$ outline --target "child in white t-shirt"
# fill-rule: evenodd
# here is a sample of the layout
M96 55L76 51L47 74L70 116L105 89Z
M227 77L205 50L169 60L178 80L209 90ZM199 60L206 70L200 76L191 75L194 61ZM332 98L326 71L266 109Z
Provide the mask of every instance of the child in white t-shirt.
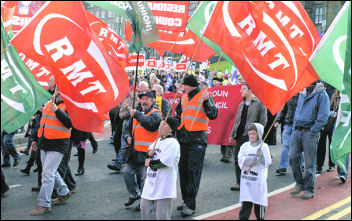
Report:
M177 119L170 116L165 123L164 119L160 124L159 128L160 138L157 142L155 150L153 150L155 142L150 146L147 153L149 157L145 162L145 166L147 166L147 175L142 193L140 206L141 210L141 220L171 220L171 199L176 198L177 188L176 190L177 185L178 165L180 157L180 146L175 136L176 131L179 123Z
M254 208L257 219L265 219L265 210L264 206L268 206L267 187L267 169L271 162L271 158L269 148L266 143L262 143L262 139L264 128L261 124L257 123L248 124L248 129L249 141L243 144L240 148L238 156L238 160L241 171L240 196L240 202L242 202L242 206L239 215L239 220L248 220L250 216L253 204L254 204Z

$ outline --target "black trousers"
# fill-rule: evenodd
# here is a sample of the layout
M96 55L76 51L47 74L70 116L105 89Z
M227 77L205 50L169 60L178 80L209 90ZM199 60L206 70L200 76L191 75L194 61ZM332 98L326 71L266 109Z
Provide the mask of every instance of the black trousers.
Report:
M38 182L38 186L41 186L42 184L41 179L42 181L42 165L41 158L40 149L39 149L35 152L37 152L35 155L35 160L37 165L38 171L38 176L37 174Z
M244 201L243 203L242 201L242 206L239 213L239 220L249 220L250 215L252 210L253 204L254 204L254 209L257 220L264 220L265 218L265 207L251 202Z
M72 140L70 140L70 143L68 151L63 157L57 170L64 181L70 190L76 187L76 183L74 179L73 178L70 168L68 164L69 164L71 154L72 146Z
M240 168L238 162L238 155L240 148L245 142L249 141L249 137L248 136L244 136L236 140L236 145L234 147L234 152L233 150L234 155L235 173L236 179L236 183L239 184L240 184L241 169Z
M205 154L207 145L195 144L189 144L181 143L181 154L179 164L179 169L180 183L182 198L187 207L193 210L197 209L196 208L196 198L199 188L204 159Z
M328 136L329 148L328 146L329 152L329 167L333 167L336 165L332 162L330 152L330 147L332 136L332 130L331 132L321 131L320 138L318 143L317 152L317 166L318 168L322 168L324 164L326 153L326 139Z

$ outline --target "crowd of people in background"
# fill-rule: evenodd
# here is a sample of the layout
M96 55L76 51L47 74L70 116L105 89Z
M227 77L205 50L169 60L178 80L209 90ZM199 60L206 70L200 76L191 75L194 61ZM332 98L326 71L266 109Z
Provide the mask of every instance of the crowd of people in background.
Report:
M136 210L141 210L142 219L171 219L171 199L176 197L176 182L179 175L183 204L177 207L183 216L189 216L195 213L197 195L201 178L203 163L207 145L207 133L209 120L219 120L213 99L207 91L208 88L223 85L232 85L231 76L214 71L205 71L187 75L181 85L183 72L168 72L152 69L138 74L136 82L134 72L129 72L129 91L124 101L109 111L112 134L110 138L115 151L113 162L106 165L108 169L124 173L124 178L129 197L124 206L130 206L142 198L141 203L136 206ZM264 206L267 206L267 190L266 183L268 166L271 162L270 146L276 145L277 127L281 126L282 148L280 166L276 171L278 176L286 175L291 165L296 186L290 195L297 195L302 192L301 199L309 199L314 197L315 191L314 187L316 175L322 173L326 152L326 138L331 142L340 99L339 92L329 85L319 81L314 83L289 100L280 113L272 130L268 131L276 116L271 114L242 79L238 79L238 83L242 84L241 91L243 102L239 105L229 142L236 141L236 145L221 145L222 162L229 163L234 156L234 185L229 190L240 191L240 200L242 207L240 214L241 219L248 219L253 203L258 220L265 218ZM41 215L51 210L51 203L56 205L63 204L71 195L71 191L76 190L76 183L71 173L69 163L72 147L76 147L79 165L75 176L84 175L86 140L90 139L94 154L98 149L98 145L91 133L80 131L72 127L71 121L54 80L52 77L49 81L49 91L53 96L53 100L44 105L31 119L27 133L28 144L23 153L31 156L26 166L21 172L29 175L32 167L36 162L38 174L38 184L32 187L32 191L39 191L38 207L31 211L31 215ZM10 155L13 159L13 168L19 164L21 157L14 144L15 133L2 132L2 153L3 157L1 167L11 167ZM176 92L186 93L177 105L176 110L177 116L164 119L172 108L168 100L163 98L163 93ZM153 191L153 182L161 182L165 187L165 180L168 176L172 177L172 188L163 193ZM263 195L249 193L258 190L246 184L257 177L261 180L259 189ZM345 183L348 175L338 167L338 179ZM1 184L2 194L8 190L2 170ZM334 165L330 158L328 172L334 171ZM263 138L269 131L265 145L261 145ZM202 106L194 117L199 102ZM253 195L261 195L261 199L256 199ZM191 126L192 118L197 123ZM173 150L173 155L168 152L168 148ZM157 145L153 142L158 138ZM348 169L349 156L346 164Z

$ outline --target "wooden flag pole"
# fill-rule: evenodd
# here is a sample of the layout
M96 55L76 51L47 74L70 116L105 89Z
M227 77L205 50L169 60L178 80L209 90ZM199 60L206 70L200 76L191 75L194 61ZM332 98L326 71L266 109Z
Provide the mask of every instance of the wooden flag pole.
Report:
M132 109L136 108L135 107L136 91L137 78L138 74L138 70L139 56L139 51L137 51L137 61L136 68L135 79L134 92L133 97L134 95Z
M275 118L269 129L261 143L260 147L258 148L261 149L262 147L262 146L270 133L280 114L282 112L280 111ZM247 171L248 173L252 167L249 167ZM270 155L272 158L272 155L270 149L269 150Z
M10 42L1 52L1 55L6 51L11 44Z
M176 91L173 101L174 102L177 96L181 86L182 85L187 72L188 72L189 68L191 65L201 42L203 37L203 35L202 35L195 50L191 60L188 66L187 67L186 71L184 73L179 86ZM171 112L172 108L171 108L170 108L165 119L165 123L166 122ZM153 150L155 150L155 148L159 138L160 138L160 132L159 130L158 137L154 145ZM172 107L172 104L170 104L171 106Z

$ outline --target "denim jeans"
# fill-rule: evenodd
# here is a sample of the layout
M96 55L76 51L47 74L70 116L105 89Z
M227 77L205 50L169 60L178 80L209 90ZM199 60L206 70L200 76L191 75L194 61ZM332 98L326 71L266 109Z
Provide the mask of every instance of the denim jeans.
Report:
M292 126L288 125L284 125L284 127L282 135L282 150L280 164L280 168L286 168L286 170L289 166L289 155L290 139L292 132ZM304 160L303 151L302 153L301 164L302 168L304 165Z
M143 189L144 183L146 176L146 170L147 168L143 165L136 165L134 162L128 161L125 166L123 170L124 174L124 179L126 187L130 195L130 197L135 198L139 197L141 194Z
M346 160L345 168L346 166L346 171L347 173L346 173L339 167L337 167L337 171L339 176L342 176L346 178L347 181L348 173L349 165L350 161L350 158L349 153Z
M55 151L48 151L40 150L42 165L43 172L42 173L42 185L38 197L38 201L39 201L38 205L46 207L51 207L51 197L54 187L57 191L58 195L62 196L68 194L69 190L67 186L61 177L57 170L61 161L63 157L63 154Z
M317 146L320 134L321 133L313 133L309 131L304 131L294 130L291 135L290 144L291 145L290 152L290 163L293 173L294 178L296 182L296 186L301 187L307 192L314 194L315 190L316 163L317 153ZM305 164L306 170L304 178L303 176L301 166L301 156L302 150L304 153Z
M8 134L2 133L2 142L1 142L3 158L3 163L6 164L10 164L10 155L15 159L13 160L17 160L21 157L20 156L17 152L16 148L14 144L14 139L15 133L12 133Z
M124 138L121 137L121 147L119 151L115 161L114 164L115 165L120 168L122 168L122 165L125 164L126 160L127 158L128 160L129 149L127 148L130 148Z

